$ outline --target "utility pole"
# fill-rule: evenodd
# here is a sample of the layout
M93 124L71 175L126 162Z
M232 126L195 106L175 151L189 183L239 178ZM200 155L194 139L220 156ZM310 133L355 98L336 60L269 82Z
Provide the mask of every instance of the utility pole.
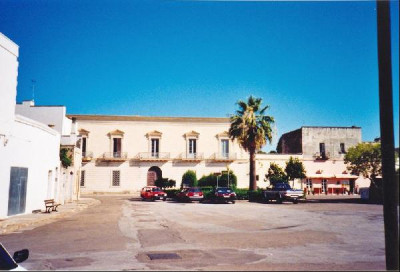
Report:
M380 124L381 138L382 166L383 190L383 195L384 203L383 207L384 217L385 243L386 270L399 270L399 230L397 209L399 202L398 180L396 180L395 167L394 144L393 109L392 84L391 44L390 11L390 1L386 0L377 0L377 22L378 44L379 87Z

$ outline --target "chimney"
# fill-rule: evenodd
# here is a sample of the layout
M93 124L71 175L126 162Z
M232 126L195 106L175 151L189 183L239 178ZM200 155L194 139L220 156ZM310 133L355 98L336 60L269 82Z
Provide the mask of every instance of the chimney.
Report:
M77 127L76 118L74 117L72 117L71 131L71 135L76 135L77 133Z
M34 105L34 100L24 100L26 101L22 101L22 105L28 107L33 107Z

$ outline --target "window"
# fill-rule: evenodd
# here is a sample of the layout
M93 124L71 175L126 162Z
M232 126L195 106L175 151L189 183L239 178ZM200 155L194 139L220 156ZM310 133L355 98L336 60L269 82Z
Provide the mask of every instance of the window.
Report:
M154 157L158 157L159 155L159 139L151 139L151 156Z
M323 157L325 157L325 143L320 143L320 147L319 145L320 149L320 155Z
M80 186L83 187L85 186L85 170L81 171Z
M121 140L123 139L119 138L113 138L113 157L117 158L121 157Z
M87 148L87 139L88 138L84 137L82 139L82 156L84 157L86 156Z
M221 153L222 157L229 157L229 140L221 140Z
M345 148L345 144L344 143L340 143L340 152L341 154L345 154L346 153Z
M312 188L312 179L308 179L307 178L306 183L307 188L311 190Z
M191 157L195 157L195 156L197 152L197 144L196 146L197 142L196 139L189 139L189 150L188 155Z
M112 186L120 186L120 172L119 170L116 170L112 171Z
M256 175L256 181L259 181L259 175Z
M323 193L327 193L327 180L326 179L322 179L322 191Z

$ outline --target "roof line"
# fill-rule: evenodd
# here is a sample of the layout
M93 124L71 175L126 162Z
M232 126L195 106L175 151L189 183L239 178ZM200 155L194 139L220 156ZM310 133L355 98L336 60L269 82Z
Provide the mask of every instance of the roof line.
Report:
M86 120L109 121L147 121L176 122L205 122L220 123L224 123L229 122L230 118L218 117L173 117L151 116L138 116L116 115L88 115L70 114L65 115L69 118L74 118L77 120Z
M356 126L303 126L300 128L360 128L362 127Z

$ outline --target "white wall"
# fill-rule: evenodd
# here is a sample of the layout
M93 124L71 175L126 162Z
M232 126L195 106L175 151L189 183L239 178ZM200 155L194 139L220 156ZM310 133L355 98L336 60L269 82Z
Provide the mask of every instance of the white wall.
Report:
M26 203L25 213L30 213L34 210L39 209L44 209L44 204L43 200L48 198L48 175L51 170L53 174L50 184L54 183L60 163L58 154L59 154L60 137L57 132L40 123L21 116L16 115L14 123L10 127L10 137L6 146L0 144L0 218L7 216L8 208L8 199L10 180L10 171L11 167L24 167L28 168Z
M54 130L50 128L45 124L15 114L16 95L18 68L18 46L2 34L0 32L0 135L0 168L0 218L7 218L11 167L23 167L28 169L26 200L25 213L30 213L34 210L44 208L44 204L43 200L55 195L53 194L48 195L48 185L54 185L53 182L56 179L59 166L59 155L60 135ZM52 171L51 180L49 181L49 171ZM54 191L59 189L55 186Z
M25 101L21 104L17 104L15 108L15 113L25 116L29 118L40 122L46 125L54 125L54 129L61 135L70 135L71 131L71 120L66 117L66 106L34 106L33 101Z
M18 73L18 58L19 50L18 46L1 33L0 34L0 145L3 145L5 140L6 140L11 128L14 121L14 117L16 98L17 79Z

